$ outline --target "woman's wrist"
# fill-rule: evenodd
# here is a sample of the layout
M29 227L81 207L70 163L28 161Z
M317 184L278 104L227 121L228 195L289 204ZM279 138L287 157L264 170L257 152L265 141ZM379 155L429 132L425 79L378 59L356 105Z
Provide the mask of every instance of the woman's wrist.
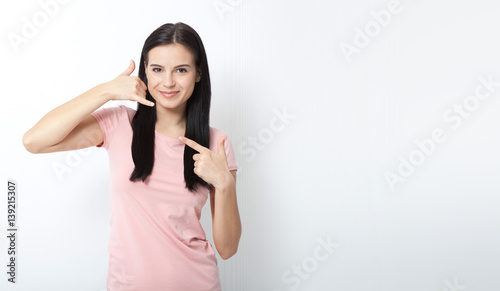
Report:
M235 183L234 179L231 173L228 170L228 172L222 175L221 176L217 184L213 186L215 187L215 188L220 190L231 187L234 187L234 183Z
M100 84L91 89L91 95L101 100L103 104L113 99L111 95L107 89L107 83L103 83L101 84Z

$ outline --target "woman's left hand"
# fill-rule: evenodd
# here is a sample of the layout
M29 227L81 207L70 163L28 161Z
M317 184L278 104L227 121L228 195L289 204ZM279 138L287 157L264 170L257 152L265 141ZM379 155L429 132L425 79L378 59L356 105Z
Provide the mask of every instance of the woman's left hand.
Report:
M219 139L217 146L217 152L214 152L207 148L186 137L179 137L180 140L188 146L199 152L193 156L194 164L194 173L198 175L202 179L216 188L221 187L227 183L229 179L233 179L227 165L227 160L224 145L227 136L224 136Z

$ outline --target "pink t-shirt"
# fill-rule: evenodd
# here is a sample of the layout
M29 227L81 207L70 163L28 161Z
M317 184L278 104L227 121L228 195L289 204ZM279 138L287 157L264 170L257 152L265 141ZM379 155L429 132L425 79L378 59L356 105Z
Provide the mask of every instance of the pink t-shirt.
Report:
M156 132L155 141L155 161L152 173L144 183L141 179L132 183L129 178L134 168L131 152L132 132L131 121L136 111L128 107L122 105L117 107L102 108L92 113L101 127L104 137L103 147L108 151L110 171L110 202L111 208L108 275L106 283L108 291L221 291L218 266L214 249L208 240L200 223L201 209L208 200L209 190L199 185L197 193L191 193L185 186L183 171L183 157L185 144L178 140ZM225 142L225 149L229 170L237 170L232 145L228 137ZM226 134L221 130L210 127L210 150L216 151L218 139Z

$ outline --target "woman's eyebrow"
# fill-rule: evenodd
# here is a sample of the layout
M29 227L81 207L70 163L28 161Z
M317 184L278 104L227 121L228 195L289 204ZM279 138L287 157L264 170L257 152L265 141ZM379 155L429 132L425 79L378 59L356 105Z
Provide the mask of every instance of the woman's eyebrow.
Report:
M188 64L180 64L182 65L178 65L173 68L184 67L190 67L190 65ZM153 67L157 67L164 68L162 65L156 64L152 64L149 66Z

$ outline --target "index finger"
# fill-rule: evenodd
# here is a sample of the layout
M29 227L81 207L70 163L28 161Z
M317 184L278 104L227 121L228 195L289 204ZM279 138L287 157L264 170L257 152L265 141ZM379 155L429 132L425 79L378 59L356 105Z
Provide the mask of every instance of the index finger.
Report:
M187 145L192 148L196 150L200 153L205 152L203 151L210 150L200 145L194 141L186 137L180 136L179 135L179 139Z

